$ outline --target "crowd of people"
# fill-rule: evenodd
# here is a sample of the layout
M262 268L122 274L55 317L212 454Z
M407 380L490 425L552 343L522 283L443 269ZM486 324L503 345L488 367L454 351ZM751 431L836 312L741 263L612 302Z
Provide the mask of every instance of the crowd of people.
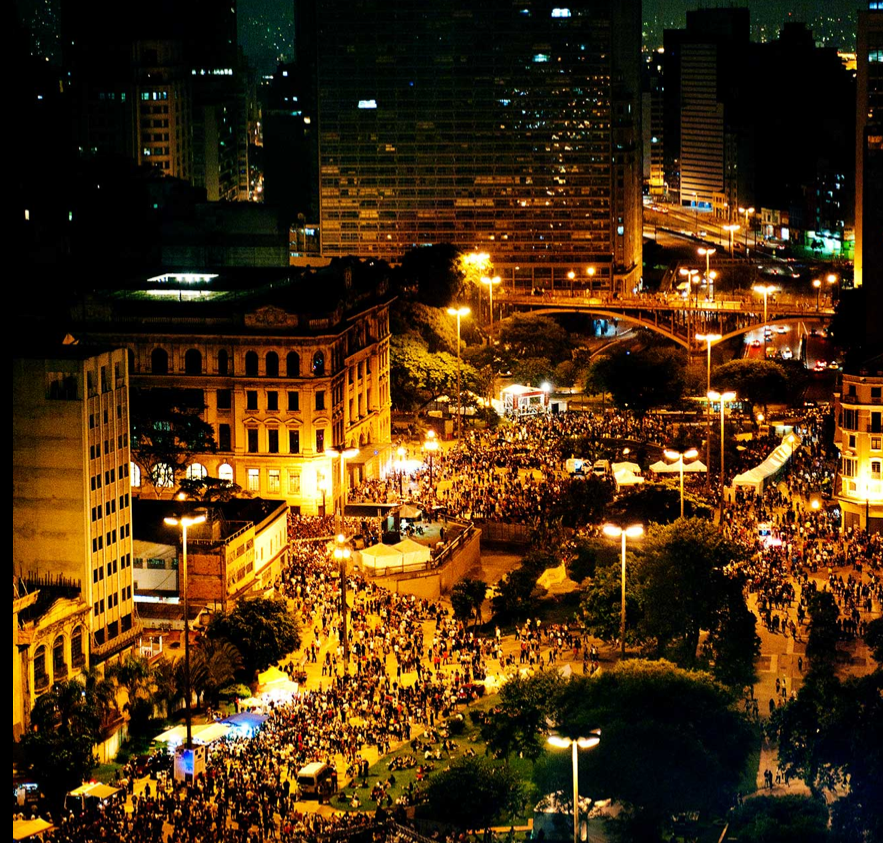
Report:
M393 800L394 767L380 781L367 782L368 761L406 743L422 777L458 752L443 725L487 678L564 661L582 662L584 673L598 670L598 648L578 629L565 624L544 626L538 618L517 627L506 647L500 630L479 636L440 602L389 591L357 571L347 575L348 609L342 613L340 576L330 553L337 524L333 517L290 517L288 562L276 586L302 620L302 646L281 663L291 677L302 682L310 665L319 665L318 682L307 683L290 700L265 702L266 721L254 737L220 741L212 746L206 772L187 787L166 779L127 799L62 821L48 837L51 843L137 839L150 843L174 839L188 843L314 840L368 822L368 814L356 812L329 816L301 810L296 783L298 770L316 760L346 772L341 783L347 805L381 812L398 810L413 801L413 788ZM810 591L828 588L838 603L843 636L860 635L869 612L883 601L881 536L841 529L834 510L813 503L832 482L832 467L822 443L823 416L810 411L796 430L802 441L786 473L757 497L723 509L722 527L746 552L732 564L756 598L760 619L769 631L797 638L803 635ZM401 482L424 510L441 505L449 516L531 524L541 520L567 478L562 464L575 444L594 449L665 444L683 431L663 416L638 419L625 412L544 415L493 430L474 431L434 461L432 483L426 468L404 478L365 481L349 499L379 501L399 498ZM380 520L345 518L344 530L369 544L381 540ZM731 469L734 473L768 452L772 440L749 443ZM782 696L794 691L783 681L778 690ZM597 534L597 525L587 525L582 533Z

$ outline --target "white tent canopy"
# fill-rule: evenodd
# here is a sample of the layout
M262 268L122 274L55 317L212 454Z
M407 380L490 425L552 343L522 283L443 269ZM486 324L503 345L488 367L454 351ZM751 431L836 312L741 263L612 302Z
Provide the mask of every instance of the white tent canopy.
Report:
M384 575L390 569L397 571L402 569L403 556L400 552L385 544L376 544L358 552L360 562L364 570L373 575Z
M800 438L795 434L791 433L784 437L782 441L761 464L735 477L733 481L733 486L750 487L757 494L762 494L764 482L779 471L788 461L794 452L801 444Z
M191 729L193 741L200 744L209 744L225 736L230 730L230 726L219 723L193 725ZM183 743L186 739L186 726L179 725L162 733L153 740L174 746Z
M644 483L645 479L639 475L640 469L638 463L628 462L612 463L613 476L618 489L624 486L631 486Z
M423 569L431 559L431 551L429 547L413 540L409 538L407 538L391 547L402 555L401 566L401 570L406 570Z
M698 459L688 462L683 462L683 458L679 457L676 461L669 463L661 460L653 464L648 468L655 473L680 473L681 469L685 473L707 472L707 466Z
M30 820L26 819L18 820L13 818L13 833L12 838L14 842L19 841L23 841L46 832L55 827L48 822L39 818Z
M398 512L399 517L402 518L411 520L419 518L422 512L419 508L409 504L402 505Z

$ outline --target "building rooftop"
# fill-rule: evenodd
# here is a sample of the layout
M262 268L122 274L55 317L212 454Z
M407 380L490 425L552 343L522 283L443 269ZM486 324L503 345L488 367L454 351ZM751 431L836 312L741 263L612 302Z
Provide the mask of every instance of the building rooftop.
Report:
M349 317L391 300L387 265L379 261L360 261L354 258L340 258L321 268L221 268L217 270L167 269L130 279L116 286L95 289L73 307L71 315L76 323L85 327L112 322L125 323L125 331L157 332L160 321L162 332L191 331L200 323L210 329L241 333L276 331L311 333L326 331Z
M188 528L188 539L202 543L223 544L243 529L253 525L257 528L268 518L276 517L289 506L285 501L259 498L239 498L223 502L202 503L197 501L157 500L138 498L133 500L132 524L134 540L170 545L177 544L180 534L179 528L166 525L163 520L170 516L177 517L204 511L208 516L207 523Z

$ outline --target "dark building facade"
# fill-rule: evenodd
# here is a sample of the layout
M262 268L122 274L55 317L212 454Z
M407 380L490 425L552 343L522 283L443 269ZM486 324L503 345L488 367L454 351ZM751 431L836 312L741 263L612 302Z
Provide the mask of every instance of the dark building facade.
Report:
M297 5L298 61L315 68L319 129L321 247L324 257L352 254L395 260L417 245L444 242L489 252L504 280L543 286L593 267L596 286L625 287L638 281L641 266L640 143L640 3L635 0L555 4L528 0L515 6L499 0L478 4L464 0L372 0L356 4L339 0L317 0Z
M750 165L746 142L745 110L748 81L746 74L749 53L750 19L748 8L706 8L688 12L686 29L664 31L664 177L670 196L682 205L705 210L733 208L750 202Z
M855 285L868 287L868 295L877 306L875 310L868 308L869 316L873 311L879 323L883 296L883 161L883 41L883 4L876 0L870 0L867 9L858 13L857 72L855 218ZM878 324L876 330L878 342L883 331Z

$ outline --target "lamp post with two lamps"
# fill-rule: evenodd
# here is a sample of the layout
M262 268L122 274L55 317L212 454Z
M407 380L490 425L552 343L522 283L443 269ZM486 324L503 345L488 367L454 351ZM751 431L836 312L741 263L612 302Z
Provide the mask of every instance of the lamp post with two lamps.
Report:
M753 291L763 296L763 323L764 345L764 357L766 357L767 336L768 308L768 297L778 289L775 286L767 284L757 284L752 287Z
M470 313L470 309L464 305L460 307L451 307L447 308L447 313L452 316L456 316L457 358L457 379L456 383L457 387L457 439L461 439L462 413L461 368L461 319Z
M599 744L601 732L599 728L589 732L587 737L570 738L557 735L550 735L547 739L548 744L554 747L563 749L572 748L572 773L573 795L573 843L579 843L579 797L578 774L578 749L591 749Z
M624 660L626 653L625 635L626 625L626 542L627 538L637 539L643 535L643 525L637 524L624 528L611 524L604 524L603 531L608 537L621 539L621 603L620 626L621 656Z
M338 555L338 549L344 549L345 540L344 531L344 522L346 502L346 496L345 461L358 455L359 451L356 447L347 449L342 447L325 449L325 453L331 457L340 459L340 498L335 520L336 543L334 555L339 565L341 596L340 606L344 664L348 665L349 653L347 622L346 564L349 557L349 549L345 548L346 554Z
M711 352L712 345L722 339L722 335L713 333L703 334L698 332L695 336L697 341L706 343L707 355L707 393L711 391L710 382ZM710 465L710 454L711 406L709 401L706 411L706 465Z
M699 247L697 251L699 255L705 257L706 267L705 275L708 297L710 300L712 297L712 277L710 273L710 259L712 255L716 254L717 249L710 247Z
M191 698L192 692L190 666L189 625L189 608L187 574L187 556L188 540L187 536L188 528L204 523L206 519L205 513L193 516L165 517L164 522L167 526L178 527L182 530L182 563L180 571L180 590L183 595L184 609L184 657L185 679L185 719L186 739L185 746L187 750L192 750L192 727Z
M721 509L723 513L724 503L725 465L725 449L724 444L725 422L725 405L736 400L736 393L731 391L721 393L717 391L707 391L707 397L710 402L720 401L720 483Z
M682 452L667 448L664 452L665 457L672 461L678 460L679 474L680 498L680 518L684 519L684 473L685 459L694 460L698 455L698 449L692 448Z
M727 231L729 236L729 253L731 258L733 257L734 245L734 233L740 229L740 226L736 224L726 224L722 226L723 230Z

